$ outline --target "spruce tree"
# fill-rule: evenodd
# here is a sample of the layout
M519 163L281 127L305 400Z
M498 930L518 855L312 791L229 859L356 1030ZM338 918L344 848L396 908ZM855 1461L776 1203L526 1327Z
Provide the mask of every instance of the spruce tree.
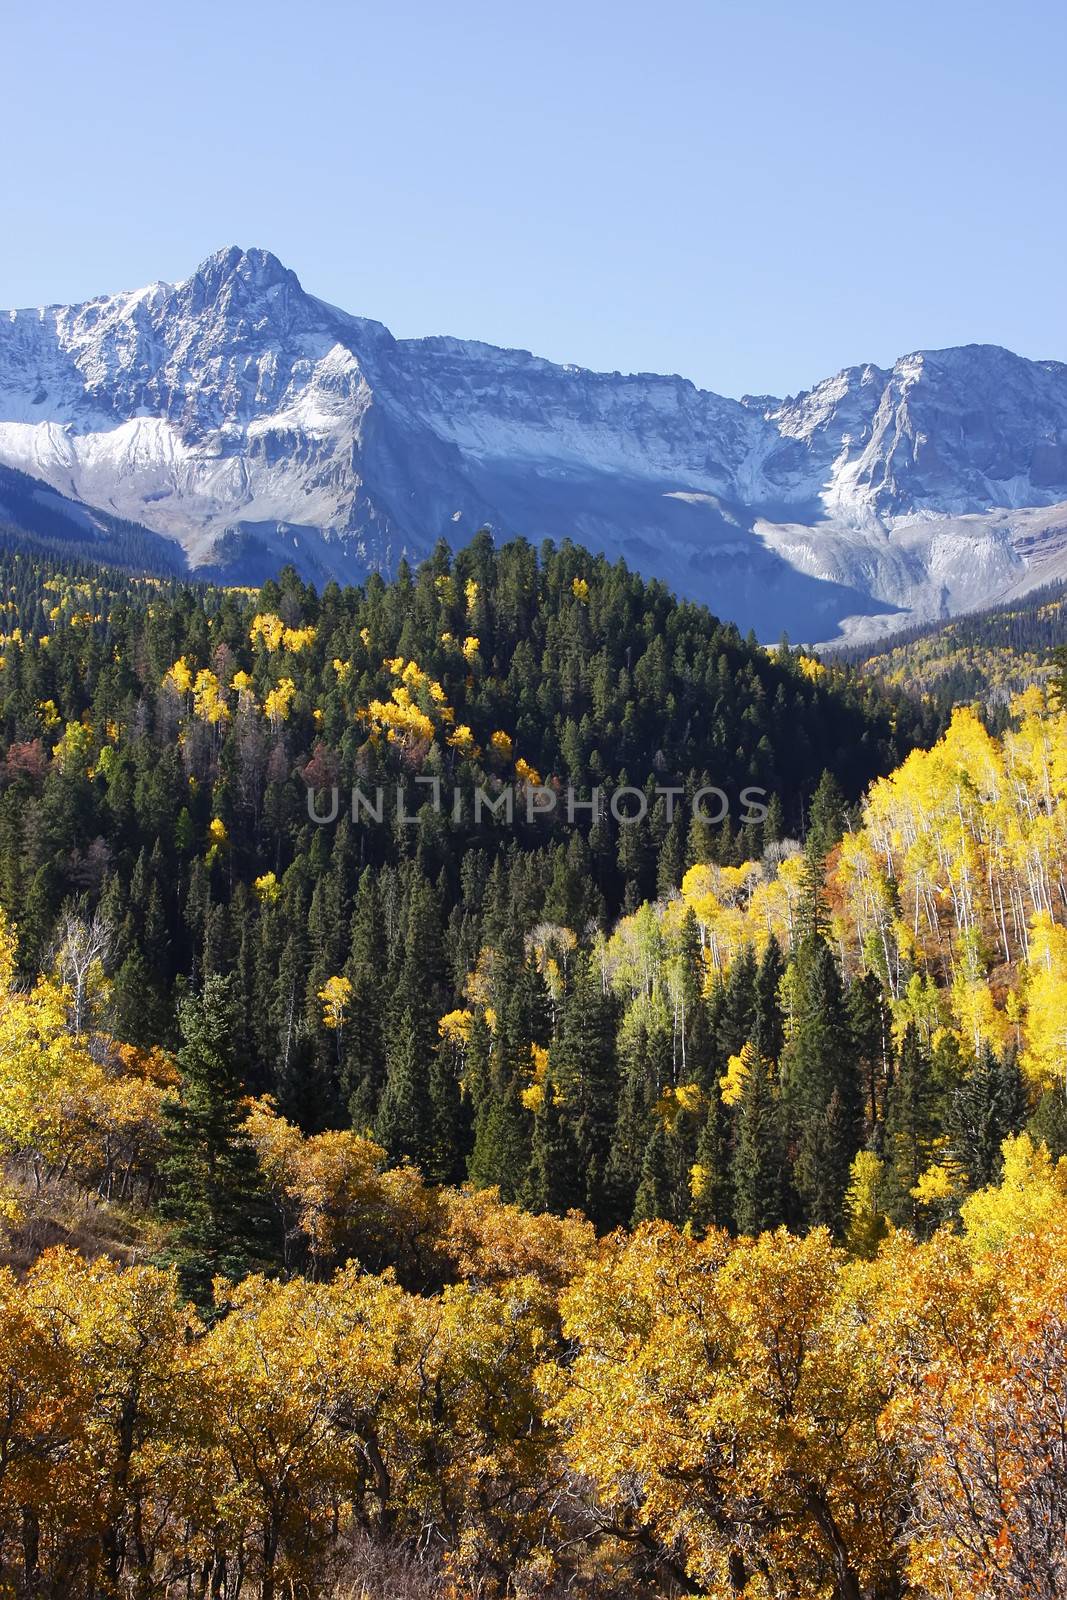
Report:
M434 1161L434 1110L431 1095L431 1068L434 1051L426 1048L426 1041L416 1018L409 1011L395 1024L389 1075L382 1095L375 1126L375 1135L393 1161L409 1159L427 1176Z
M466 1161L472 1145L473 1126L469 1101L463 1098L456 1074L446 1052L439 1046L432 1057L429 1088L431 1119L430 1151L427 1158L426 1175L433 1182L457 1184L462 1182L466 1172Z
M695 1151L696 1184L690 1204L689 1217L694 1226L702 1232L713 1226L726 1227L732 1222L734 1206L731 1175L730 1120L729 1109L723 1105L717 1083L707 1093L708 1104Z
M358 1130L373 1126L385 1080L385 1052L382 1034L382 967L384 960L380 927L382 912L376 877L369 867L360 876L353 913L350 953L344 972L352 986L350 1001L342 1086L352 1126Z
M1061 1083L1045 1088L1027 1125L1027 1130L1035 1142L1045 1144L1053 1158L1057 1160L1067 1155L1067 1093Z
M387 1076L375 1124L376 1136L394 1160L411 1159L425 1175L440 1168L444 1143L452 1134L457 1109L442 1075L438 1076L437 1107L430 1087L439 1041L437 1021L442 1005L439 987L442 960L440 926L434 894L420 873L413 880L408 905L403 957L392 997L392 1014L387 1055ZM450 1130L437 1130L434 1119L439 1112L450 1125Z
M828 769L824 769L814 794L809 812L806 844L809 855L823 861L844 833L846 817L845 801L836 777Z
M670 1137L661 1118L657 1115L643 1160L631 1221L633 1227L644 1221L660 1219L678 1221L677 1190L670 1146Z
M915 1226L920 1219L920 1206L911 1191L933 1159L934 1143L940 1126L937 1114L937 1097L929 1057L914 1026L909 1026L903 1038L893 1083L889 1091L885 1133L886 1178L885 1183L887 1210L894 1223Z
M782 1076L787 1124L793 1151L793 1185L802 1205L802 1219L810 1225L824 1225L839 1233L844 1223L844 1203L851 1163L862 1142L862 1094L840 978L833 952L823 940L810 936L802 942L795 961L798 999L794 1031L782 1055Z
M615 1009L612 997L604 988L594 957L587 957L579 963L573 987L565 1006L560 1037L551 1050L551 1069L563 1097L564 1110L583 1175L583 1209L597 1223L606 1221L608 1160L616 1121L618 1088L615 1061Z
M483 1102L476 1123L474 1144L468 1165L468 1177L476 1188L497 1187L504 1202L517 1201L521 1196L530 1164L530 1142L527 1113L522 1103L517 1083L513 1080L496 1083Z
M167 1255L177 1266L183 1291L203 1305L210 1303L212 1280L216 1275L236 1280L269 1264L274 1255L271 1209L265 1197L257 1155L245 1128L244 1090L232 1045L235 1026L232 980L215 975L207 980L202 997L190 997L181 1005L180 1091L177 1099L163 1103L165 1153L161 1165L163 1190L159 1211L173 1225Z
M736 1115L736 1140L732 1168L734 1220L738 1232L751 1235L776 1228L785 1221L785 1200L786 1180L781 1107L771 1064L757 1056L745 1078Z
M952 1159L964 1174L971 1189L985 1187L995 1182L1001 1167L1001 1146L1004 1140L1021 1129L1026 1119L1026 1098L1024 1086L1013 1054L1000 1060L988 1044L983 1044L973 1069L951 1096L946 1112L946 1125Z
M111 1030L116 1037L136 1046L147 1048L164 1040L169 1032L171 1021L161 987L149 967L139 946L135 944L120 965L112 983L109 1005Z
M776 936L772 934L765 947L756 972L753 988L753 1018L749 1037L754 1047L770 1062L779 1062L784 1042L784 1025L779 990L785 968L780 946Z
M641 1020L627 1039L621 1064L622 1080L605 1181L605 1227L625 1226L632 1215L645 1154L652 1134L660 1077L656 1048L645 1023ZM664 1063L668 1061L661 1034L660 1050Z
M555 1084L549 1075L543 1086L543 1096L534 1118L529 1169L522 1200L530 1209L564 1215L568 1210L580 1208L585 1196L571 1124L565 1115Z
M745 944L731 966L718 1019L718 1042L725 1058L739 1054L746 1042L751 1038L755 1023L757 999L757 966L752 946Z
M883 986L874 972L869 972L851 984L847 998L849 1022L859 1070L864 1083L865 1114L872 1131L884 1121L889 1084L892 1076L891 1066L890 1019Z
M781 843L785 836L785 824L784 813L781 799L778 793L773 793L768 803L767 812L763 825L763 836L765 849L771 849Z

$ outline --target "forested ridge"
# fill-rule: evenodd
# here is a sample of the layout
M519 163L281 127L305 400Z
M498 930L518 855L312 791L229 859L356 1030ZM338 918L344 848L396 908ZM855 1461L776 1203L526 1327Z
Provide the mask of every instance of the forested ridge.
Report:
M30 549L41 563L65 565L73 561L112 565L135 572L175 577L186 569L185 555L174 542L138 524L68 499L41 480L0 464L0 549L16 554Z
M497 980L497 1011L507 1016L527 958L526 939L537 925L566 928L582 940L648 900L675 890L694 861L758 859L769 840L798 834L821 772L831 765L850 800L932 728L920 712L790 654L775 659L702 611L572 548L538 557L522 544L495 553L485 537L452 561L446 552L416 576L316 596L291 574L257 594L55 573L20 557L1 567L7 599L0 698L5 783L0 801L0 900L18 921L24 973L42 965L62 909L75 902L107 928L113 1029L132 1043L175 1042L175 998L213 972L234 972L241 987L242 1053L250 1078L311 1127L376 1117L409 991L417 1025L433 1043L439 1017L460 1007L483 948L506 954L514 977ZM606 796L626 785L648 791L649 816L631 827L613 817ZM730 816L713 828L693 819L691 796L710 784L730 798ZM330 1027L319 993L331 977L353 985L344 1029ZM558 806L527 821L526 789L542 782L560 792ZM744 832L745 789L765 791L769 820ZM309 821L308 785L325 816L336 785L341 814L330 828ZM474 808L479 786L490 800L514 790L513 818ZM381 788L381 822L348 803L354 787L372 803ZM590 816L593 786L602 789L602 819ZM426 780L441 782L439 809Z
M869 647L854 646L836 653L834 659L849 663L887 686L906 685L912 693L924 695L945 715L957 704L980 703L991 726L1002 728L1010 718L1011 698L1033 683L1041 683L1055 675L1057 656L1067 648L1067 603L1061 583L1027 596L1025 600L892 635L883 647L872 653Z
M3 556L0 786L0 1204L9 1266L0 1273L0 1588L15 1595L254 1596L737 1595L823 1600L1056 1596L1064 1591L1067 1472L1059 1366L1067 1349L1067 711L1061 678L1025 690L995 733L969 708L951 715L783 646L772 651L578 548L503 548L482 537L393 583L314 593L290 573L256 593L121 577L85 566ZM594 791L644 790L643 822L565 805ZM712 826L692 801L711 786L729 796L732 816ZM767 815L739 821L747 787L766 791ZM319 807L345 797L330 825L309 820L308 787ZM387 794L380 822L347 797ZM515 807L477 816L476 790Z

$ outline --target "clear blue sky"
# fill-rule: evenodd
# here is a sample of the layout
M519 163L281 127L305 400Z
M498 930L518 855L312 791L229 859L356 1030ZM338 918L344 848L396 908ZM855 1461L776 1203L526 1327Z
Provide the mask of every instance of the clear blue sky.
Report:
M1064 117L1065 8L1048 0L1001 3L756 0L528 0L183 1L182 5L27 0L9 11L3 26L0 306L67 300L189 273L203 256L228 243L270 247L320 296L387 323L398 335L453 332L606 369L676 371L724 393L795 391L850 362L890 360L913 347L999 341L1029 356L1067 358L1067 134Z

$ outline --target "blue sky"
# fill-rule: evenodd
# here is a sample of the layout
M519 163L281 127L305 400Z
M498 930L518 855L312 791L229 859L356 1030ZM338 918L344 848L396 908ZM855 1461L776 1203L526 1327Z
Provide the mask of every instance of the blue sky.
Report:
M907 349L975 341L1004 343L1028 356L1067 358L1067 211L1063 72L1067 26L1060 4L898 0L894 5L703 0L489 3L478 0L348 0L344 4L185 0L181 6L38 0L12 9L4 23L5 86L0 105L0 306L67 300L186 273L223 244L265 245L294 268L308 290L407 334L452 332L606 369L676 371L723 393L797 391L847 363L890 360Z

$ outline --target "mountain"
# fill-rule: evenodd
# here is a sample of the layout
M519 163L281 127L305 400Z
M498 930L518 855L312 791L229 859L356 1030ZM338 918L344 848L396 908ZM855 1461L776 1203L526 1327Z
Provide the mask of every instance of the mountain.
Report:
M0 466L0 545L28 547L65 559L102 561L136 571L171 577L181 575L186 565L182 550L174 542L139 525L63 496L46 483L11 468Z
M725 399L676 376L601 374L474 342L448 338L396 339L378 322L350 315L306 293L294 273L266 251L231 248L211 257L183 283L0 316L0 460L86 505L178 541L193 568L255 582L292 560L308 578L354 578L426 555L440 537L463 544L480 525L535 540L570 537L628 562L769 638L782 629L812 641L861 637L1002 600L1067 575L1067 364L1029 361L991 345L913 354L886 368L852 367L797 397Z

